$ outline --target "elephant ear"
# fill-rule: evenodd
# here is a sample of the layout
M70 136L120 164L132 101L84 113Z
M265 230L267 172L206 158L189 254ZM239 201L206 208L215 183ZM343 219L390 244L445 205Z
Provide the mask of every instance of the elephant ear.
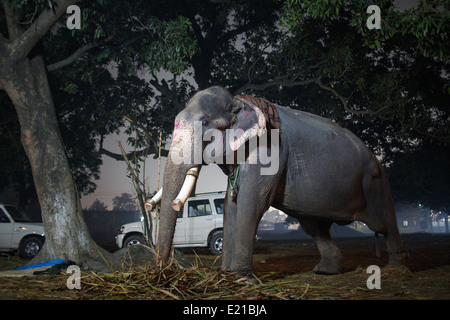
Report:
M230 129L234 129L234 140L229 142L231 150L235 151L250 139L256 136L260 137L266 130L266 120L264 115L258 107L244 99L240 97L233 97L233 110L232 108L233 117Z

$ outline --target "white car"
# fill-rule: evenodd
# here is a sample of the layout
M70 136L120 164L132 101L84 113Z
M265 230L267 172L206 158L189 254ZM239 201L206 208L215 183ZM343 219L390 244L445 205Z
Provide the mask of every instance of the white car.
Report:
M37 255L45 241L43 223L33 222L22 209L16 206L0 204L0 252L9 252L18 250L20 255L24 258L30 259Z
M178 217L173 242L173 247L209 247L212 253L216 255L220 255L222 251L223 233L223 219L224 193L210 193L206 194L200 194L189 198L183 208L178 214ZM122 225L116 238L116 243L119 248L127 247L139 243L145 243L144 230L144 221L139 221ZM153 218L153 239L155 239L155 220Z

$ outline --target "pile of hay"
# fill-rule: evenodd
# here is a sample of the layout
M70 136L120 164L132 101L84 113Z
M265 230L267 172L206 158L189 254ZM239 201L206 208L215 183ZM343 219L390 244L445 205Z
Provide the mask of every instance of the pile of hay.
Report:
M174 258L165 267L137 267L124 272L116 272L100 274L92 272L83 274L81 280L81 289L77 297L84 299L156 299L160 300L169 299L173 300L200 299L289 299L289 292L283 289L283 283L271 282L265 285L261 278L254 277L254 281L250 281L245 277L240 277L236 274L219 271L217 267L211 266L204 266L199 264L189 268L185 268L178 264Z

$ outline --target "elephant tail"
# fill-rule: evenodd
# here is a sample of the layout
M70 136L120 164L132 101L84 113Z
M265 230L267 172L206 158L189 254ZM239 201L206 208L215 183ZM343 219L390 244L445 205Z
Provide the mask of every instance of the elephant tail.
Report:
M381 257L380 244L379 246L378 236L378 232L375 232L374 247L376 257Z

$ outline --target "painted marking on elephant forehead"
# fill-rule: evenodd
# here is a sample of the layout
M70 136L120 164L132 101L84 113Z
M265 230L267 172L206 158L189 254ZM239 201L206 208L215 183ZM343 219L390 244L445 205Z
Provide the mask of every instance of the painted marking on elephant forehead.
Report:
M172 140L172 146L175 142L179 142L180 139L188 139L192 136L193 132L193 126L189 122L183 121L181 120L183 119L179 119L175 122Z

